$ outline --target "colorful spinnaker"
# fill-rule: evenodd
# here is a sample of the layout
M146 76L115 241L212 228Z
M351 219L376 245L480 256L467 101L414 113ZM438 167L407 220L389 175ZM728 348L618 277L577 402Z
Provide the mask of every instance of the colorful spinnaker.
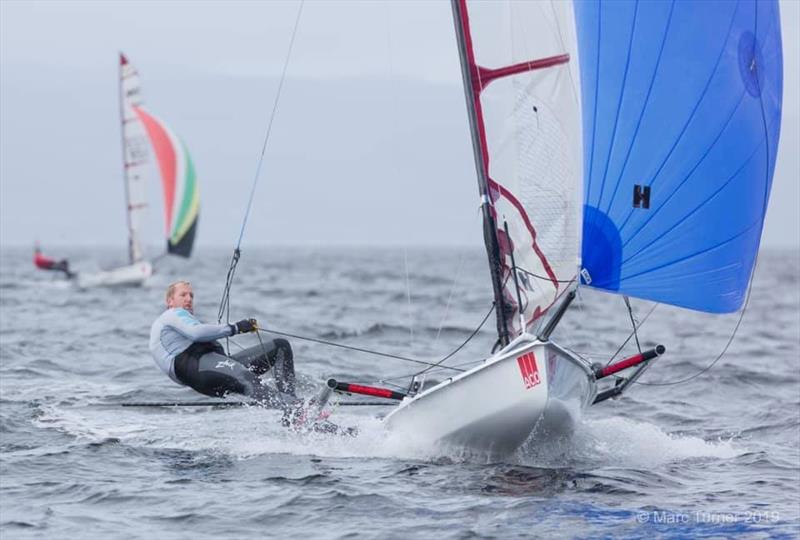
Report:
M199 193L194 166L188 151L183 143L164 123L145 111L140 107L134 107L135 112L145 128L157 158L163 187L165 218L165 230L167 238L167 253L188 257L191 253L199 214Z
M164 198L165 231L168 253L185 257L190 257L196 232L199 213L199 192L194 165L184 144L164 123L142 108L142 96L137 72L124 55L120 53L120 81L124 163L130 243L130 260L132 264L143 259L140 235L142 215L147 205L144 169L149 163L149 148L153 149L158 165Z

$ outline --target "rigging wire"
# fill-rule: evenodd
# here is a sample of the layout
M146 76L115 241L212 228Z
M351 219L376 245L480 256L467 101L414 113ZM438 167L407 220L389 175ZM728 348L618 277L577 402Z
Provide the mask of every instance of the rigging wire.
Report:
M751 274L750 284L748 286L747 294L744 306L731 335L722 351L720 353L710 364L694 374L688 377L679 380L657 383L651 383L636 381L633 383L648 386L668 386L685 383L694 379L707 372L724 356L732 343L737 333L749 303L753 277Z
M417 374L422 374L434 368L451 370L461 372L466 370L455 366L447 366L442 364L462 349L481 329L490 316L494 309L494 302L490 309L477 328L456 348L437 362L430 362L413 358L357 347L311 337L292 334L271 329L258 328L258 332L261 332L284 336L302 340L364 353L401 360L424 365L428 367ZM401 377L393 377L387 380L397 379Z
M634 337L635 331L632 331L606 363L606 367L612 363L617 356L627 344L630 340L630 339ZM654 304L653 306L643 319L639 325L639 328L641 328L650 316L660 304Z
M380 383L400 379L405 379L411 377L417 377L435 369L439 370L446 369L455 369L459 371L465 371L465 369L459 369L465 366L479 363L487 359L472 361L454 366L446 366L441 364L457 353L473 339L482 328L491 315L495 308L495 303L493 302L487 314L476 328L459 346L437 362L429 364L429 366L421 371L410 374L379 379Z
M413 310L410 286L410 277L408 259L408 251L407 246L404 246L404 257L405 277L406 293L407 305L406 307L409 330L409 349L413 350L414 344L414 325Z
M230 264L218 312L218 322L221 322L223 313L226 313L226 322L230 322L230 293L237 264L240 258L240 248L260 175L268 142L270 137L288 66L304 4L304 0L300 0L298 9L289 45L282 69L281 75L269 119L260 156L258 161L238 239Z
M572 278L568 280L562 280L554 279L548 276L544 276L528 271L521 267L516 266L516 270L536 279L542 280L553 283L566 284L570 284L575 282L577 278Z
M433 342L432 346L435 346L439 341L443 327L449 316L450 309L455 292L457 286L461 275L461 271L466 257L465 251L461 251L455 274L453 278L442 318L440 320L436 335ZM426 379L424 378L419 381L419 388L423 387ZM480 207L475 215L476 221L480 219ZM485 322L485 319L478 328L478 331ZM428 371L435 369L431 367Z
M447 355L433 365L429 366L421 371L415 376L421 375L436 367L448 367L441 364L457 353L472 340L472 339L481 329L495 309L495 303L493 302L489 310L477 328L468 336L464 342Z
M627 295L623 295L623 300L626 305L630 319L632 324L633 332L638 352L641 354L642 352L641 347L638 336L637 327L637 323L634 317L633 312L629 298Z
M321 344L373 355L396 359L429 366L434 365L438 365L431 362L393 354L357 347L311 337L288 333L270 329L259 328L257 331L289 337L300 340L313 342ZM464 371L464 370L446 366L442 366L455 371Z

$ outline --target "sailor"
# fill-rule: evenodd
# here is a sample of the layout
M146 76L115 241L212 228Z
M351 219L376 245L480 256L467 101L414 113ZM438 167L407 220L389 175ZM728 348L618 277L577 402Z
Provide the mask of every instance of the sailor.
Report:
M177 281L169 286L166 293L166 310L152 323L149 347L157 365L176 383L190 387L207 396L222 397L229 393L242 394L271 407L287 409L291 406L299 406L300 401L295 396L295 378L292 348L286 339L271 340L229 356L216 340L239 334L259 331L256 319L244 319L232 324L203 324L193 314L193 291L190 281ZM270 370L274 371L277 391L261 384L258 378Z
M43 255L38 244L35 244L33 263L38 269L58 271L64 272L67 278L71 278L75 275L69 269L69 264L66 258L58 261Z

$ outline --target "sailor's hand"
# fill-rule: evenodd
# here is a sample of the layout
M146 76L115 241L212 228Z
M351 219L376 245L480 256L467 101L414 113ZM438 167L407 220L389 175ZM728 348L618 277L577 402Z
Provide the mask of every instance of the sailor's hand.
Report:
M258 324L256 319L253 318L249 319L245 319L238 321L235 325L238 334L245 333L253 332L258 330Z

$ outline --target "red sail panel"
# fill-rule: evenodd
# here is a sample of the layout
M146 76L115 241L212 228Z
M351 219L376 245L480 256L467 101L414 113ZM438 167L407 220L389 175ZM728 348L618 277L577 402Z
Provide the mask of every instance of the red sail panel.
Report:
M144 126L156 155L161 175L164 197L165 225L168 236L172 218L176 187L176 178L177 162L175 150L167 130L152 116L139 107L135 107L134 110Z

